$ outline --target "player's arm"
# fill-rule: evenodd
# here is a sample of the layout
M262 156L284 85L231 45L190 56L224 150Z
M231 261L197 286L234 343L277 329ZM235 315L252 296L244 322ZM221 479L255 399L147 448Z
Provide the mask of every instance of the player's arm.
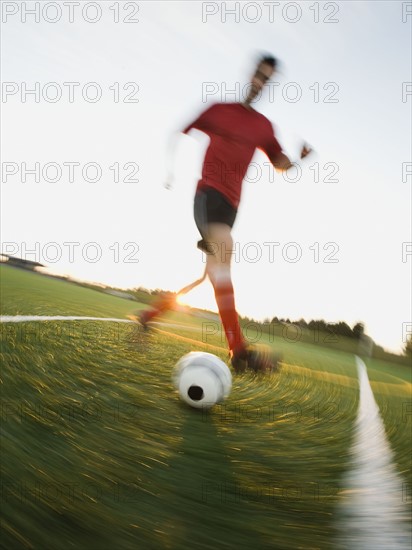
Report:
M276 170L276 171L280 172L284 172L286 171L293 166L293 164L290 160L288 156L282 152L279 152L275 157L271 159L272 164Z
M174 163L178 141L181 133L175 133L170 136L167 144L166 159L166 167L167 173L166 178L164 183L164 187L169 190L172 189L173 185L174 177L173 178L174 170Z
M276 154L276 156L271 159L271 161L275 169L279 172L284 172L294 166L294 163L290 160L288 156L281 151ZM302 147L300 155L300 159L304 158L313 150L305 142Z
M281 146L277 140L271 123L267 119L267 123L260 148L265 152L277 172L285 172L295 165L283 151ZM304 143L301 150L300 157L302 159L306 157L311 152L311 148L306 144Z
M167 174L166 180L164 185L167 189L171 189L173 184L174 162L179 139L181 135L181 133L186 134L193 128L206 132L210 129L210 120L209 118L210 112L214 105L213 105L200 114L200 116L178 133L172 134L168 141L167 148L166 162Z
M212 130L213 126L213 115L211 118L211 114L216 110L217 104L212 104L196 118L193 122L186 126L182 132L186 134L193 128L201 131L207 133Z

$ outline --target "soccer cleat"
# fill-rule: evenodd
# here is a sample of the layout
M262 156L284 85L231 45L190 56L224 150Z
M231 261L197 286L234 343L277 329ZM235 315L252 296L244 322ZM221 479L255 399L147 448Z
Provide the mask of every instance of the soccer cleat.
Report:
M264 373L273 373L279 371L279 362L281 357L273 352L262 348L258 349L254 348L246 348L245 350L237 354L233 354L231 358L232 365L235 371L239 373L248 370Z
M236 373L240 373L246 371L248 365L247 360L248 349L247 351L246 349L241 352L236 354L234 354L232 350L229 355L231 360L232 365Z
M146 311L142 311L137 314L137 319L144 331L148 331L150 327L149 326L147 320L147 313Z
M248 360L248 368L256 372L271 373L277 372L279 369L279 362L281 358L280 356L269 350L261 349L253 349L249 351Z
M176 302L177 293L167 292L163 292L158 295L157 299L153 305L152 309L140 310L135 312L130 318L140 323L144 331L148 331L150 328L150 321L156 317L169 310L174 309Z
M130 320L134 321L140 324L140 325L145 332L149 330L150 329L150 325L148 323L147 317L145 314L148 312L144 311L137 311L132 314L127 316Z

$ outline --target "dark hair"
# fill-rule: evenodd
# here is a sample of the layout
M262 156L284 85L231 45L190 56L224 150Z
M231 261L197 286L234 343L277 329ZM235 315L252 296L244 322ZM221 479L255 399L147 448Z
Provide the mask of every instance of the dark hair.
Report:
M270 55L261 55L258 61L258 65L261 65L259 64L263 63L270 65L275 70L278 63L276 58Z

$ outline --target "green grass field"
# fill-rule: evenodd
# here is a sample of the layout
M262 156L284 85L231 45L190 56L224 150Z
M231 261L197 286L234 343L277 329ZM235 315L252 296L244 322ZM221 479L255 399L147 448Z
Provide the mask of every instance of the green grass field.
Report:
M263 341L284 353L281 373L270 376L244 374L234 377L232 391L227 401L206 413L182 405L172 387L171 372L176 361L187 352L198 349L212 352L227 360L227 354L220 333L205 339L204 319L177 312L167 314L152 332L144 333L137 324L93 321L2 323L2 497L2 543L4 548L79 549L240 548L319 549L334 548L340 519L338 505L350 459L349 453L358 405L358 382L353 354L304 343L291 344L278 337ZM140 304L8 266L0 266L2 315L70 315L125 318ZM365 359L372 386L395 457L395 466L411 490L411 372L409 368Z

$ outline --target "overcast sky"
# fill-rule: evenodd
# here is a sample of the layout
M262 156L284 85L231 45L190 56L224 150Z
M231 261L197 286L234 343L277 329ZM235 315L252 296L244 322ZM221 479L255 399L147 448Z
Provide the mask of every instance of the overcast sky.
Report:
M273 171L263 153L257 152L244 183L242 200L233 234L236 242L233 275L239 313L262 320L266 317L323 318L328 321L365 322L368 333L386 348L398 351L412 318L410 307L411 239L410 231L411 147L411 36L412 4L407 2L122 2L2 2L2 251L48 264L54 271L122 287L178 289L199 276L204 266L192 213L193 197L207 139L198 132L180 139L175 162L175 189L164 189L168 140L211 102L240 100L258 51L270 52L282 61L282 69L254 106L273 122L278 139L293 161L297 158L303 138L317 150L287 179ZM209 281L187 298L192 305L217 309ZM24 181L24 167L40 173L27 173Z

